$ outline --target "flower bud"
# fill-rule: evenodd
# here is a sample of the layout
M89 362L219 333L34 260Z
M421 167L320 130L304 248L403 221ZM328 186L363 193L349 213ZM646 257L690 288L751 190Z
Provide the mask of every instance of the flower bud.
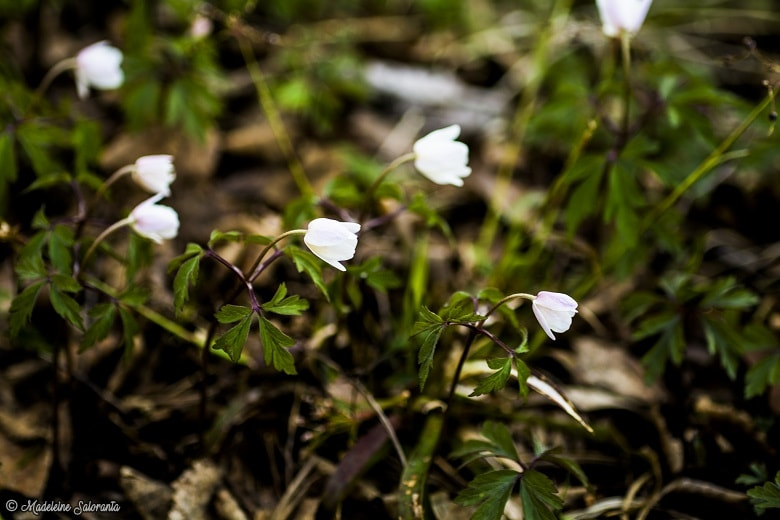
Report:
M105 41L100 41L81 50L76 57L76 65L75 76L78 96L83 99L87 96L89 87L106 90L114 89L120 87L124 81L124 74L120 66L123 59L122 52Z
M540 325L547 335L553 340L555 340L554 332L562 333L566 331L570 328L574 314L576 314L578 305L576 301L566 294L553 292L540 291L532 302L532 309L535 316Z
M129 217L131 227L139 234L152 240L157 243L161 243L165 239L171 239L177 236L180 223L177 212L172 208L164 205L156 204L162 198L162 194L158 194L141 203L132 210Z
M605 35L609 37L617 37L623 34L633 35L638 32L642 25L653 0L596 0L597 7L602 21L602 29Z
M433 182L441 185L450 184L457 186L463 186L463 179L471 174L471 169L468 165L469 147L465 144L455 140L459 135L461 130L459 125L451 125L451 126L434 131L416 141L413 147L413 151L415 155L415 168L424 176Z
M150 155L137 158L132 171L132 177L135 182L143 188L148 191L155 194L159 193L166 196L170 196L170 185L176 178L172 155Z
M318 218L309 223L307 232L304 236L304 242L311 252L324 261L338 270L345 271L345 267L338 262L348 260L354 257L357 244L357 233L361 227L358 223L343 222L325 218Z

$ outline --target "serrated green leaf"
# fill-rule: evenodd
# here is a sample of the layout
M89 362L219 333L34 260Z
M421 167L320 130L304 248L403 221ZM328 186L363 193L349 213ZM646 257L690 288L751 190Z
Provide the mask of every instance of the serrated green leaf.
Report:
M50 287L50 300L55 311L60 316L72 325L80 330L84 330L83 321L80 312L80 306L75 300L60 289L54 283Z
M517 452L515 444L510 431L504 423L493 421L486 421L481 430L482 435L492 443L495 447L494 453L498 456L506 457L516 461L520 460Z
M295 344L294 340L285 334L272 323L264 317L260 316L259 324L261 341L263 348L264 358L266 365L273 366L276 370L281 371L289 375L294 375L297 373L294 365L294 359L288 348Z
M780 351L757 361L749 370L745 376L746 382L745 393L745 397L749 399L755 397L764 393L768 386L776 384L780 381Z
M314 255L300 248L293 246L288 246L283 250L295 263L298 272L305 272L326 298L330 302L330 298L326 286L322 277L322 273L321 264Z
M22 328L28 323L36 302L38 296L46 282L44 279L28 286L16 296L12 302L9 313L9 332L12 337L16 337Z
M93 320L84 333L80 346L80 352L85 350L107 337L114 323L116 312L116 306L112 303L97 304L88 314Z
M59 273L68 274L72 273L73 266L73 262L71 250L74 242L74 233L72 228L60 224L55 226L50 235L48 243L49 257L52 264Z
M15 271L20 280L24 281L40 279L46 277L48 273L42 256L43 247L47 237L47 232L41 231L32 236L22 248L19 252L18 259L15 267Z
M186 247L185 252L170 261L168 267L168 272L171 273L180 268L180 267L185 261L189 260L194 256L200 255L203 251L200 245L193 243L188 243Z
M120 306L118 310L122 326L122 340L125 350L125 355L129 356L132 352L135 342L134 340L140 329L136 319L130 311L124 307Z
M517 471L509 470L497 470L477 475L468 485L468 487L460 492L455 499L456 504L467 506L480 504L472 517L472 520L501 520L505 506L520 475Z
M435 350L442 333L443 325L431 327L425 331L420 333L421 340L422 342L418 352L419 373L418 374L421 392L423 390L432 366Z
M300 315L302 311L308 309L309 305L308 301L297 295L293 295L289 297L285 297L287 292L286 285L282 282L271 300L265 303L261 306L263 310L282 315Z
M489 360L488 363L491 369L498 369L492 375L486 377L479 382L469 397L474 397L494 392L504 388L511 374L512 362L513 357L508 357L495 360Z
M646 379L648 382L653 381L662 374L666 364L670 359L675 365L679 365L682 361L685 350L685 345L684 332L678 316L673 319L668 321L661 330L663 331L659 338L652 348L642 357L642 362L647 367Z
M62 274L53 274L50 278L53 285L60 290L64 292L71 293L78 293L82 287L80 283L73 277L68 275Z
M740 341L739 334L717 316L702 315L701 322L710 353L719 355L721 364L726 371L731 380L735 380L741 354Z
M515 356L513 362L517 376L519 396L523 399L527 399L529 393L529 389L527 381L532 372L524 361Z
M563 506L563 500L557 495L557 490L553 482L545 475L533 469L529 469L522 473L520 484L520 489L523 513L526 520L557 520L557 512L561 510Z
M560 448L553 448L555 449L548 450L536 457L539 459L547 461L557 465L563 468L578 479L584 486L589 487L589 481L587 476L582 469L579 464L570 458L559 455Z
M215 317L219 323L227 324L228 323L233 323L244 319L252 313L252 309L248 307L229 304L222 306L215 314Z
M746 492L757 514L761 515L769 509L780 509L780 471L776 474L774 483L767 481L764 485L755 487Z
M225 351L233 362L237 362L240 358L243 349L248 337L254 315L249 308L237 307L239 309L244 309L248 311L243 318L239 318L238 324L231 328L224 334L216 339L212 348ZM225 305L220 311L226 307Z
M707 291L701 303L701 307L706 308L711 307L723 309L743 309L755 305L759 300L758 296L746 289L742 288L736 286L737 281L730 277L717 280Z
M187 260L182 263L177 272L173 282L174 298L174 308L176 313L180 313L184 305L189 298L189 287L197 284L199 273L199 266L201 257L197 252Z
M217 230L213 230L208 241L208 247L211 248L217 243L222 241L233 242L241 242L244 238L244 234L239 231L232 231L224 232Z
M441 320L456 323L470 323L479 321L484 318L475 313L475 302L471 295L462 291L458 291L451 296L446 306L441 309L439 313Z

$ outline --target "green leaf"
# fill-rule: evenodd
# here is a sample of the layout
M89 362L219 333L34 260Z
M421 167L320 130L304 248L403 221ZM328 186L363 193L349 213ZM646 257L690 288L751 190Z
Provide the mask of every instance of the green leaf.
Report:
M71 250L74 242L74 233L72 228L62 225L56 225L50 235L48 244L49 256L52 264L59 273L66 274L72 274L73 262Z
M480 504L472 517L472 520L502 520L504 508L520 475L517 471L509 470L497 470L477 475L469 484L467 488L461 491L454 501L461 505L468 506Z
M533 469L528 469L522 475L520 483L520 489L522 501L522 507L525 520L557 520L556 512L561 510L563 506L563 500L557 495L557 490L553 482L545 475Z
M739 334L718 316L701 315L701 323L703 328L710 353L718 355L722 366L726 370L729 377L734 381L740 361L741 351Z
M666 364L670 358L675 365L681 364L685 349L685 342L683 330L679 317L675 317L675 319L668 321L663 329L663 332L653 347L643 356L642 361L647 368L646 380L651 381L655 380L662 374Z
M527 382L528 379L531 374L531 371L527 364L522 360L515 356L513 360L518 381L519 387L519 396L524 399L528 398L529 390Z
M470 439L466 441L457 449L453 451L452 456L461 458L465 458L464 464L467 464L476 459L488 456L501 457L515 461L519 461L519 457L513 440L511 434L506 426L502 423L492 421L488 421L482 426L481 435L487 440L475 439Z
M458 323L470 323L477 322L485 318L475 313L475 302L471 295L463 291L458 291L451 296L446 306L441 309L439 313L443 321Z
M283 251L292 259L296 266L298 272L304 272L310 277L313 282L321 291L328 301L331 301L326 286L322 277L321 263L314 255L295 246L289 245Z
M9 332L12 337L16 337L20 331L29 321L39 294L46 282L45 279L32 284L27 287L16 296L11 304L9 318Z
M507 358L494 359L488 360L488 364L491 369L498 369L494 373L480 381L470 395L470 397L474 397L503 389L511 374L512 363L513 357L505 357Z
M239 242L243 241L244 237L244 233L237 231L232 231L224 232L217 230L213 230L208 241L208 247L213 248L215 244L222 241L233 242Z
M260 306L265 311L283 315L300 315L302 311L308 309L309 305L308 301L297 295L293 295L289 297L285 297L287 292L286 285L282 282L271 300Z
M73 277L68 275L62 274L55 274L51 276L51 282L60 290L70 293L78 293L82 287L80 283Z
M184 305L189 298L189 287L197 284L199 272L200 258L200 248L196 246L198 250L193 252L188 244L188 252L192 253L190 258L181 263L173 282L174 298L174 308L177 313L181 312Z
M701 303L702 308L712 307L723 309L743 309L755 305L759 300L755 294L748 290L742 288L736 287L736 280L731 277L727 277L716 280L708 289Z
M126 356L132 353L135 344L134 339L139 332L140 329L136 319L130 311L124 307L120 306L119 309L119 314L122 325L122 340L125 350Z
M215 316L219 323L233 323L244 319L252 313L252 309L248 307L228 304L220 308L215 314Z
M55 284L51 284L50 293L50 299L55 312L68 322L80 330L84 329L79 304L73 298L69 296Z
M749 369L745 377L746 379L745 397L749 399L762 394L766 390L768 386L776 384L780 381L780 351L761 359Z
M746 492L757 514L761 515L768 509L780 509L780 471L776 474L774 482L767 481L764 485L755 487Z
M295 341L280 330L271 322L262 316L260 316L260 334L263 350L265 363L269 366L273 366L276 370L281 371L289 375L294 375L297 373L294 365L294 359L288 348L294 345Z
M557 465L563 468L573 475L585 486L589 486L589 480L579 464L570 458L559 455L560 448L553 448L555 449L548 450L537 456L537 459L547 461Z
M423 390L432 366L435 349L440 338L444 327L442 324L436 326L432 326L419 334L422 339L422 343L418 352L419 374L418 374L421 392Z
M97 304L88 314L93 320L85 332L80 345L80 350L83 351L94 345L107 337L115 320L116 312L116 306L112 303Z
M42 252L47 236L46 232L42 231L32 236L22 248L19 252L17 263L15 267L15 271L20 280L25 281L34 280L46 277L48 273L42 256Z
M5 209L7 190L7 186L18 178L18 166L15 149L15 139L13 133L5 131L0 134L0 201Z
M244 309L247 311L242 318L237 318L240 320L238 324L230 329L224 334L216 339L212 348L225 351L233 362L237 362L240 358L244 346L247 340L254 314L250 309L242 307L230 306L239 309ZM229 306L224 306L221 311Z

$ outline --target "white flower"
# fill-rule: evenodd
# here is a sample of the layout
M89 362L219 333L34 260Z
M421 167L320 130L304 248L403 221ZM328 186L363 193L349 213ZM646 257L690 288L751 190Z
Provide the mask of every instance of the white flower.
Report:
M199 14L192 20L189 30L189 33L191 37L198 40L202 39L211 34L213 27L211 20L207 17Z
M76 68L75 73L78 96L83 99L87 96L89 87L106 90L118 88L124 81L124 74L120 66L123 59L122 52L105 41L100 41L81 50L76 57Z
M333 267L342 271L347 270L338 262L353 258L357 244L357 238L356 234L360 229L360 224L347 222L343 222L325 218L319 218L310 222L303 240L307 247L318 257Z
M597 7L602 21L602 29L605 35L609 37L616 37L624 34L633 35L638 32L642 25L653 0L596 0Z
M450 184L462 187L464 178L470 175L472 169L468 165L469 147L465 144L455 140L459 135L461 130L459 125L451 125L451 126L434 131L414 143L413 150L415 157L415 167L423 175L433 182L441 185Z
M143 236L152 240L157 243L161 243L165 239L171 239L177 236L180 223L177 212L172 208L164 205L156 204L162 198L162 194L158 194L141 203L133 209L128 218L131 227L138 233Z
M176 178L172 155L148 155L137 159L132 170L132 179L143 188L152 193L159 193L169 197L170 194L170 185Z
M532 309L535 316L540 325L547 335L553 340L555 340L554 332L561 333L567 331L570 327L572 322L572 318L577 311L577 302L572 298L566 294L553 292L540 291L532 302Z

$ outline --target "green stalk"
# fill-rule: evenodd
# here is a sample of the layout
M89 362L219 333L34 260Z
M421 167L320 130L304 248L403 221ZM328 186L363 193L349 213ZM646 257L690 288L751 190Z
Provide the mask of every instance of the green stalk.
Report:
M706 158L662 201L655 208L643 221L641 229L646 230L662 214L669 209L699 180L712 169L723 162L725 158L732 157L727 152L736 141L771 104L774 100L776 94L773 90L763 102L758 105L737 128L732 131L710 155Z
M258 98L267 118L278 145L286 159L295 184L303 197L310 198L314 195L314 191L306 175L303 167L294 150L292 142L274 101L271 91L249 43L246 38L238 35L237 40L256 90Z
M501 218L502 209L507 191L510 186L514 168L522 151L526 129L535 110L535 104L544 76L544 72L549 64L549 48L552 37L560 31L566 20L572 0L557 0L552 10L549 21L539 35L533 58L530 77L523 89L521 98L516 110L508 143L497 173L497 177L478 239L478 252L486 257L497 233Z

